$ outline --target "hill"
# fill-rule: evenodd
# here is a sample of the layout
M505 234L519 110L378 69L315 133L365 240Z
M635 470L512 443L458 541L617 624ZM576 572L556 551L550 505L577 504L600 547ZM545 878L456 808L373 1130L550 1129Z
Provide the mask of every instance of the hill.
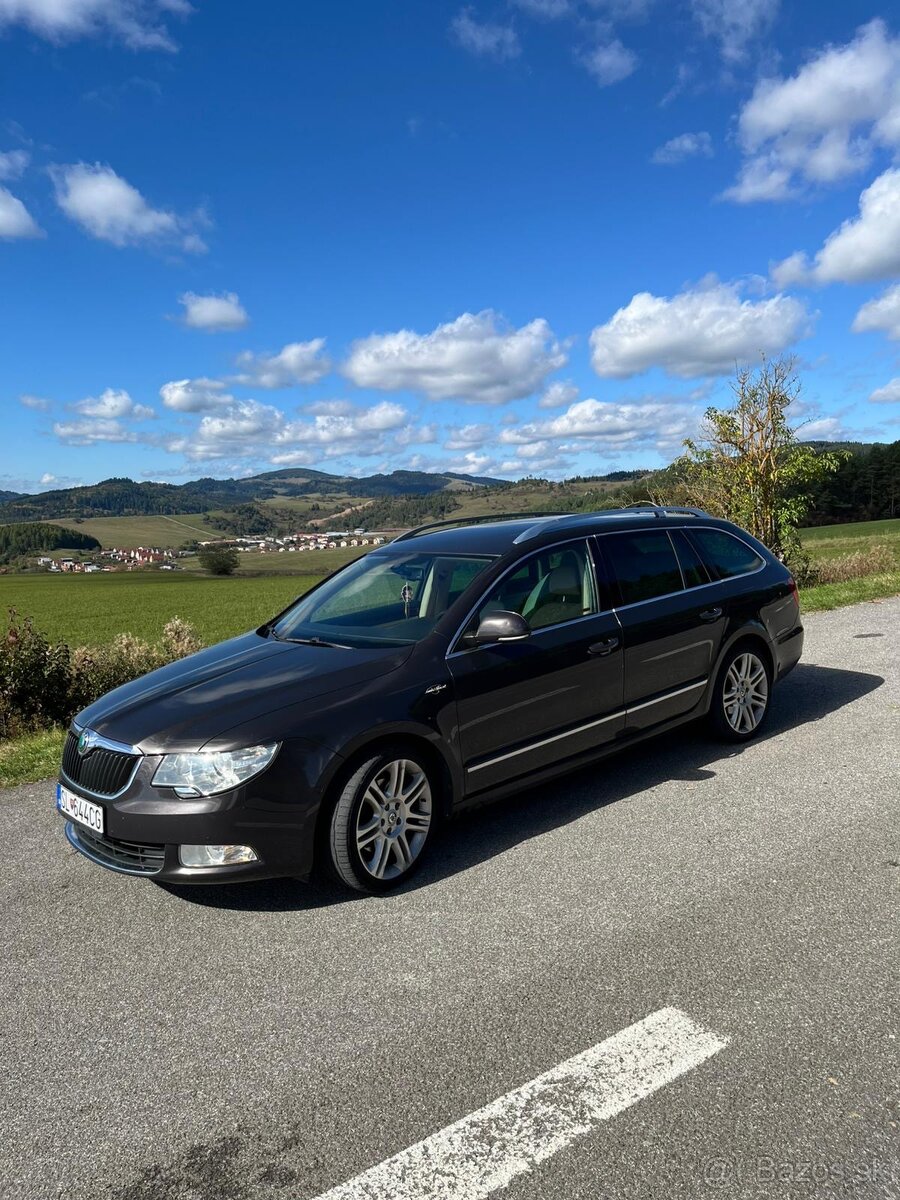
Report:
M211 509L226 509L254 501L337 495L368 499L404 495L425 495L446 490L470 490L495 484L500 481L466 475L405 471L361 477L339 476L311 470L290 468L241 479L217 479L205 477L179 485L153 482L136 482L128 478L111 478L92 485L49 491L33 495L16 495L0 504L0 523L62 519L160 515L195 513Z

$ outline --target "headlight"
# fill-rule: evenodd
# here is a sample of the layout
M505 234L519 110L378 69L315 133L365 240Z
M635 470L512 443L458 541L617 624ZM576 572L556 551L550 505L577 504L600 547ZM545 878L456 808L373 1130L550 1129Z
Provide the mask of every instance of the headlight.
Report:
M276 742L228 752L218 751L172 754L164 756L152 779L153 786L171 787L182 797L207 796L232 789L246 782L264 770L274 758L281 744Z

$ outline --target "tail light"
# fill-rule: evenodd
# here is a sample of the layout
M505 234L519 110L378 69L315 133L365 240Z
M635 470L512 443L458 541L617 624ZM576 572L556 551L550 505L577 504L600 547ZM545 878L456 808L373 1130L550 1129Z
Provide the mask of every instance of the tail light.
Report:
M799 609L799 590L796 581L792 575L789 575L788 580L788 585L791 593Z

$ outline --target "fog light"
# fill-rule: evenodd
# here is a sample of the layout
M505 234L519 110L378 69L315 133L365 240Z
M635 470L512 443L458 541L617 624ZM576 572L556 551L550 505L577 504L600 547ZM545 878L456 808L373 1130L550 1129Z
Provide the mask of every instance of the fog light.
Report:
M240 845L181 845L179 851L180 863L186 867L212 867L252 862L257 861L257 855L251 847Z

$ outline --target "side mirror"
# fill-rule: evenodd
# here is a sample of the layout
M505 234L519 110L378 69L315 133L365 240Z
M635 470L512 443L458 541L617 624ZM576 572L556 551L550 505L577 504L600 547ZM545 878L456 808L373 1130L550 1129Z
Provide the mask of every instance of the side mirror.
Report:
M487 614L482 618L472 641L474 645L484 645L520 641L528 639L531 635L531 629L524 617L515 612L500 610Z

